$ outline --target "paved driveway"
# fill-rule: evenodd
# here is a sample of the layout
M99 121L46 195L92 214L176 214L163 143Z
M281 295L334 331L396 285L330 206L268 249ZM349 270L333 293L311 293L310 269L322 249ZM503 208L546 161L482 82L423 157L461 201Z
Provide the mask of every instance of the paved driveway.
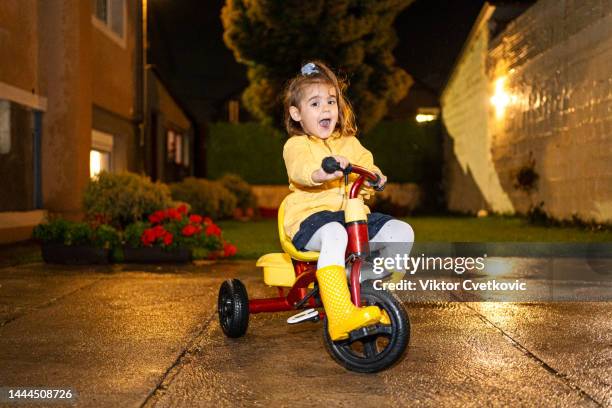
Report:
M403 361L389 370L373 375L349 373L334 363L326 353L321 337L321 324L285 325L287 313L252 316L247 336L234 340L224 338L216 321L216 298L219 284L228 277L238 277L244 281L251 297L273 295L275 291L264 286L252 262L232 262L203 266L156 266L69 267L34 264L0 269L0 387L72 388L77 394L76 405L96 407L247 406L311 406L319 404L342 406L480 406L485 405L612 406L612 303L510 303L406 302L412 325L411 344Z

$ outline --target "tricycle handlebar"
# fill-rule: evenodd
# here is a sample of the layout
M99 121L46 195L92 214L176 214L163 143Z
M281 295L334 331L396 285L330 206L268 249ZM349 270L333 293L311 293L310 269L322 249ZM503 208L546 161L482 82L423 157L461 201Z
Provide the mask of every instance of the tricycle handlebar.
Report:
M326 173L331 174L339 170L343 172L345 176L351 173L357 174L360 176L354 183L350 192L350 198L356 198L363 183L366 179L371 183L373 188L377 191L382 191L385 186L378 186L381 179L379 175L360 166L350 164L344 169L341 168L340 163L330 156L323 159L321 166Z

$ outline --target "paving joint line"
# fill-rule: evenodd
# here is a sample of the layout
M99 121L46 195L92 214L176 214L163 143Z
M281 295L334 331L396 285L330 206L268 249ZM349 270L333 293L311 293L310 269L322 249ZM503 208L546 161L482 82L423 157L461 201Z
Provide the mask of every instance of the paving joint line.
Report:
M216 314L217 313L212 313L202 326L196 333L172 364L163 374L155 387L151 391L140 406L142 408L146 407L149 404L155 404L154 399L159 395L161 391L167 390L176 376L181 372L183 364L188 355L194 354L194 352L204 333L208 329Z
M99 278L94 281L88 284L82 286L72 291L58 297L55 297L42 304L33 307L21 313L19 313L4 321L0 322L0 329L20 318L25 316L31 313L36 311L41 310L56 303L61 300L78 292L84 289L91 287L105 278Z
M590 400L598 406L603 407L604 405L594 397L570 380L567 375L559 371L551 366L520 343L500 327L494 323L485 316L471 306L465 305L476 314L478 318L488 325L489 325L499 331L513 346L519 350L529 358L533 360L551 374L562 381L565 385L574 391L577 391L582 396Z

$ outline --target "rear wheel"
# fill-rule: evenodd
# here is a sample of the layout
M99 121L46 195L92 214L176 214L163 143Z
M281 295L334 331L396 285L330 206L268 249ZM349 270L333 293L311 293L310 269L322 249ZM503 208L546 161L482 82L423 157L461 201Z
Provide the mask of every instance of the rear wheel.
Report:
M222 330L227 337L234 338L243 336L247 332L249 317L249 304L247 292L245 287L239 279L232 279L224 281L220 288L218 298L218 312L220 325Z
M336 361L350 371L366 373L374 373L385 369L396 363L402 356L409 342L410 332L410 326L408 316L401 303L394 295L386 291L374 289L370 282L364 282L361 287L361 293L362 305L374 305L379 307L389 316L390 324L378 324L353 331L349 339L335 342L331 340L327 328L327 319L325 319L324 332L324 339L327 350Z

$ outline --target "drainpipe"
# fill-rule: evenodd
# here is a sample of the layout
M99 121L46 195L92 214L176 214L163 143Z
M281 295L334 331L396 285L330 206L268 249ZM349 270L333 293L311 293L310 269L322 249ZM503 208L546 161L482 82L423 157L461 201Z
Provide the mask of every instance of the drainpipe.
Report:
M135 106L135 111L133 119L138 139L138 146L137 148L140 152L139 157L145 160L138 164L141 171L146 169L146 156L144 147L146 126L145 119L145 99L146 95L145 78L145 66L144 62L146 59L145 41L146 31L146 0L140 0L136 2L135 56L134 79L135 88L134 92Z

